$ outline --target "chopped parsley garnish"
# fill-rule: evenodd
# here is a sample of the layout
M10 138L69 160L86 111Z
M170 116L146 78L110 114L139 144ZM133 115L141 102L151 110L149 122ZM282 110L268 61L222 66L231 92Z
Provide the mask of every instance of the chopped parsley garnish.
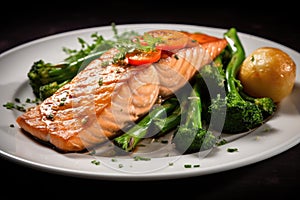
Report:
M100 165L100 161L96 160L92 160L91 163L96 165Z
M101 63L101 66L104 67L108 66L110 63L109 61L105 61Z
M148 161L152 159L150 158L138 156L135 156L133 157L135 161L140 161L140 160L144 161Z
M8 109L15 109L22 112L25 112L26 110L24 106L25 105L18 105L12 102L8 102L2 106L5 107Z
M231 152L237 152L239 150L236 148L227 148L227 152L233 153Z
M19 98L15 98L15 102L20 103L21 103L20 99Z
M5 104L3 104L3 108L4 107L8 109L12 110L14 109L22 112L26 112L26 107L27 105L25 104L29 104L33 103L37 104L41 101L37 98L34 100L32 100L28 98L26 99L25 103L22 103L20 99L15 97L14 102L8 102Z
M12 102L8 102L2 106L5 107L8 109L14 109L15 108L15 104Z
M185 163L184 168L196 168L200 167L200 164L193 164L195 165L190 164L186 164Z
M103 85L103 77L100 77L98 81L98 85L101 86Z
M54 116L53 113L49 113L51 114L46 115L46 118L50 120L54 120Z
M220 140L217 144L216 142L216 145L219 146L223 145L227 143L227 140L225 139Z

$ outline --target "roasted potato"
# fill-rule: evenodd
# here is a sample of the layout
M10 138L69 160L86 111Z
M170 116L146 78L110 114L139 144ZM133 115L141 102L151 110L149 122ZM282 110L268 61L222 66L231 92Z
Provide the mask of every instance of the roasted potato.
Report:
M262 47L253 51L250 55L246 57L239 70L238 77L242 84L244 89L244 92L254 97L268 97L272 98L275 103L279 102L290 94L292 90L295 83L296 75L296 65L292 58L285 52L280 49L272 47Z

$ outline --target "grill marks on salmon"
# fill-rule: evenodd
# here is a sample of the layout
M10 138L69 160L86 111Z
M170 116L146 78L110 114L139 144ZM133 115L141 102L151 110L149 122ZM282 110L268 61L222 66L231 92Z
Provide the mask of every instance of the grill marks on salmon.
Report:
M190 46L170 52L167 52L158 62L141 66L134 66L110 64L107 66L103 66L104 62L111 61L118 51L115 47L108 51L99 58L91 62L84 70L80 71L72 81L62 87L53 95L34 108L19 116L16 120L20 127L35 137L50 143L58 149L66 152L75 151L80 151L92 148L96 145L103 143L117 136L123 128L127 127L146 114L154 105L159 97L166 98L171 95L186 84L189 79L204 65L210 62L226 47L227 43L225 39L216 38L214 41Z

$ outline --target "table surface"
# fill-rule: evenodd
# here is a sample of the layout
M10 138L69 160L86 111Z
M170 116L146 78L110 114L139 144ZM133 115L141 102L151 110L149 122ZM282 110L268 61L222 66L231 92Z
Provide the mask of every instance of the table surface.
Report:
M287 2L283 5L272 9L246 4L240 8L205 5L196 7L191 4L187 5L176 4L177 6L160 5L159 2L150 1L154 3L140 2L129 3L114 1L105 5L101 3L93 5L78 5L74 3L68 6L46 3L33 7L29 4L21 3L8 15L6 11L1 13L0 25L0 53L27 42L43 37L67 31L85 28L110 25L112 21L117 24L138 23L171 23L188 24L220 28L236 27L238 31L269 39L282 44L299 52L300 48L300 35L299 24L296 20L296 6L291 5ZM24 195L31 197L40 196L35 192L42 192L43 196L56 195L59 191L70 197L82 194L93 197L104 194L106 191L110 193L116 191L115 197L125 197L135 198L141 195L148 197L175 197L181 194L191 197L215 199L220 198L243 199L262 197L262 198L291 197L298 194L300 177L300 144L280 154L257 163L231 170L203 176L171 180L153 181L113 181L86 179L45 172L15 163L0 156L0 171L2 187L0 195L19 196L18 192L9 192L8 189L24 187L29 188ZM65 190L71 186L72 190ZM28 10L34 8L33 12ZM244 6L249 6L247 10Z

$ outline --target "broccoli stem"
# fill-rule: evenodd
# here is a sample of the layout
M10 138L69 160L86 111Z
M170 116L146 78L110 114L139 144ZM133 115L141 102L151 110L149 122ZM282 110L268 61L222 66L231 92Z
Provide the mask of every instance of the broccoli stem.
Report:
M198 83L195 83L192 91L190 96L188 98L188 102L189 102L185 118L186 119L185 126L192 128L199 129L203 128L202 127L201 114L202 110L202 106L200 96L199 90L200 91Z
M127 152L129 152L133 150L142 139L144 139L151 127L153 123L163 119L176 108L178 107L178 101L177 99L172 97L168 99L159 106L155 108L151 111L144 117L135 125L123 134L113 139L113 142ZM169 122L171 121L169 119L167 125L174 126L174 124ZM166 124L160 128L164 130L162 131L168 131L166 130L168 129L164 128Z
M155 130L153 131L158 133L154 136L156 137L159 137L167 133L175 128L180 124L181 116L181 108L178 104L177 107L175 109L170 115L165 118L157 118L153 120L154 129Z
M88 63L97 58L105 52L106 51L100 51L88 55L70 63L66 62L61 63L53 66L55 68L49 72L49 77L54 77L58 79L59 80L63 80L67 77L73 78L73 76L77 74L79 69L82 68L84 68Z

